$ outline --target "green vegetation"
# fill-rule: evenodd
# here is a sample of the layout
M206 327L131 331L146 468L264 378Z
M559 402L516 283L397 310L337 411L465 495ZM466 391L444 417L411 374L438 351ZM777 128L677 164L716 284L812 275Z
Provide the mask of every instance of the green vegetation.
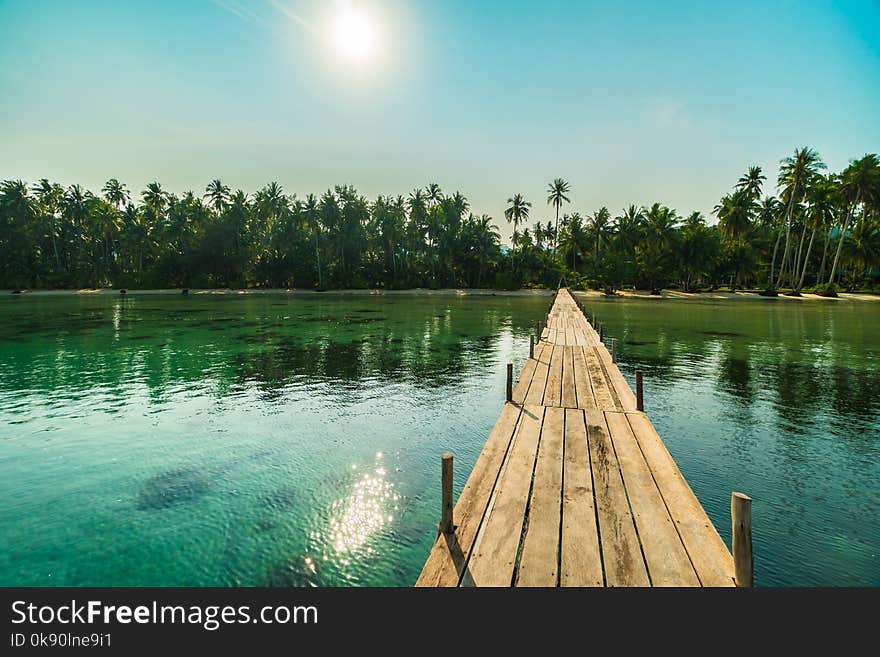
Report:
M559 216L572 187L559 177L549 184L547 202L555 219L524 228L535 209L520 193L509 197L505 217L514 227L512 250L503 249L492 217L470 214L468 200L458 192L446 196L436 183L405 196L380 196L372 202L347 185L303 198L285 194L278 182L270 183L251 196L212 180L201 197L193 191L176 197L154 181L137 197L115 178L95 194L75 184L66 188L44 179L31 186L17 179L0 182L0 288L141 287L266 287L331 288L488 287L555 286L563 276L570 286L614 290L629 286L656 291L668 286L690 291L724 285L730 289L765 288L765 295L784 289L796 295L807 289L833 296L841 283L848 289L877 287L880 262L880 160L873 154L863 156L838 174L824 174L825 166L816 152L804 147L782 161L777 181L778 197L761 195L766 178L759 167L751 167L714 209L718 222L710 226L698 211L684 217L658 202L646 207L628 206L615 218L605 206L584 218L578 211Z

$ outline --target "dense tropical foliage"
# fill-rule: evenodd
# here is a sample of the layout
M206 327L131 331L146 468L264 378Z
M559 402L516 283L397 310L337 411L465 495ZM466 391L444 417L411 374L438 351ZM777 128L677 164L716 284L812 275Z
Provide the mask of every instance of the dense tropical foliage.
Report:
M775 195L767 193L766 177L760 167L750 167L714 208L715 224L696 211L685 216L660 203L623 208L616 216L605 206L591 213L559 213L569 200L570 182L557 178L547 186L547 221L527 224L537 211L522 194L511 194L504 215L514 230L511 250L503 246L492 217L474 215L462 193L446 194L435 183L404 196L381 196L371 201L347 185L303 198L288 194L274 181L250 196L214 179L201 194L190 191L178 197L154 181L137 195L113 178L98 192L41 180L33 185L14 179L0 182L0 288L142 287L289 287L321 289L355 287L486 287L555 286L563 277L569 285L613 290L630 286L655 292L667 286L690 291L721 286L798 294L807 287L833 294L836 285L850 289L877 286L880 266L880 161L873 153L853 161L840 174L829 173L817 152L803 147L781 161Z

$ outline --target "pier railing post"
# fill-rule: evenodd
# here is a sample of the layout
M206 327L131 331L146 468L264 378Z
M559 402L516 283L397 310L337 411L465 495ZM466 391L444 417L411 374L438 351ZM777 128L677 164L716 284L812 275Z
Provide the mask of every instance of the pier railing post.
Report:
M509 403L513 400L512 395L512 391L513 383L512 379L513 375L513 366L510 362L507 365L507 372L506 395L506 399Z
M453 517L453 454L445 452L442 456L442 510L441 521L439 527L439 531L446 534L454 532Z
M534 355L535 337L534 335L530 335L530 356L529 354L530 359L534 359Z
M751 520L751 498L745 494L733 492L731 498L732 538L732 548L736 587L753 587L753 554Z
M605 341L604 340L604 323L600 323L599 328L599 333L600 343Z
M611 338L611 355L612 363L616 363L617 362L616 357L616 342L615 338Z
M543 330L541 321L537 321L537 341L540 341L542 334L542 330Z
M643 383L643 374L641 370L636 370L635 375L636 387L636 391L637 411L644 411Z

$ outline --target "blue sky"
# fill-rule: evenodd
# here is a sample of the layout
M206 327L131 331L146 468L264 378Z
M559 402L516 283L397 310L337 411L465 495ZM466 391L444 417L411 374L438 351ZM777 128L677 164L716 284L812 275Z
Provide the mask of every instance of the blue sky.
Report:
M517 191L533 202L533 218L550 219L545 190L549 180L560 175L572 183L572 208L587 214L606 204L615 214L627 203L665 202L683 214L695 209L707 213L749 165L758 164L775 173L778 160L802 144L816 148L834 171L851 158L880 150L880 1L843 2L575 2L351 0L370 16L376 32L376 55L359 64L345 60L327 44L327 26L338 0L0 0L0 178L48 178L98 189L108 177L118 177L136 191L155 178L172 191L202 190L213 177L250 192L272 179L300 195L348 182L368 196L403 193L434 180L446 191L462 190L475 212L492 214L507 236L502 214L506 199Z

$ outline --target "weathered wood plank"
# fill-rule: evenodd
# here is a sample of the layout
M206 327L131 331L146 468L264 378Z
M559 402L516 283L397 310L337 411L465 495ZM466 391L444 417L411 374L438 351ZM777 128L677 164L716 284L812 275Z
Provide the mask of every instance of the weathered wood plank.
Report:
M507 464L498 481L495 499L487 514L462 581L462 585L485 586L510 586L513 581L514 568L520 541L531 484L544 411L543 407L526 406L521 414Z
M602 566L587 435L583 410L565 409L564 464L560 569L560 585L574 587L603 586Z
M574 372L574 355L575 347L565 347L563 351L562 376L562 382L561 405L567 408L577 408L577 403L576 388Z
M595 352L595 347L583 347L585 361L596 403L601 410L619 410L617 403Z
M527 359L523 366L518 380L513 389L512 399L514 403L521 404L524 402L526 396L536 369L536 360L532 359ZM538 356L538 352L542 347L536 345L535 352L536 359Z
M654 586L699 586L699 581L683 544L631 429L624 413L606 412L605 416L617 456L630 505L634 518L651 581Z
M586 365L583 348L577 346L573 351L574 373L577 401L577 408L584 408L597 407L597 403L592 388L591 378Z
M547 408L545 412L529 508L528 526L524 537L517 576L517 586L556 586L558 582L558 568L563 468L563 442L565 411L561 408Z
M606 584L608 586L649 586L649 580L616 457L603 413L597 409L585 409L585 416L594 486Z
M611 356L606 347L599 345L595 347L596 354L604 366L607 373L607 378L615 393L618 401L622 410L627 411L636 411L636 399L635 394L626 381L616 364L612 362Z
M470 552L520 417L520 409L512 404L505 404L500 416L492 430L454 508L453 521L456 528L454 534L438 536L418 579L416 586L456 586Z
M552 354L543 402L543 406L560 406L561 402L563 361L565 348L564 346L556 345Z
M543 402L550 366L552 355L555 348L551 343L544 342L539 355L536 348L536 360L535 371L533 375L531 384L526 395L524 404L529 405L540 406Z
M642 413L627 413L627 418L643 454L679 532L692 563L703 586L734 586L734 575L732 557L716 529L685 479L647 416Z

